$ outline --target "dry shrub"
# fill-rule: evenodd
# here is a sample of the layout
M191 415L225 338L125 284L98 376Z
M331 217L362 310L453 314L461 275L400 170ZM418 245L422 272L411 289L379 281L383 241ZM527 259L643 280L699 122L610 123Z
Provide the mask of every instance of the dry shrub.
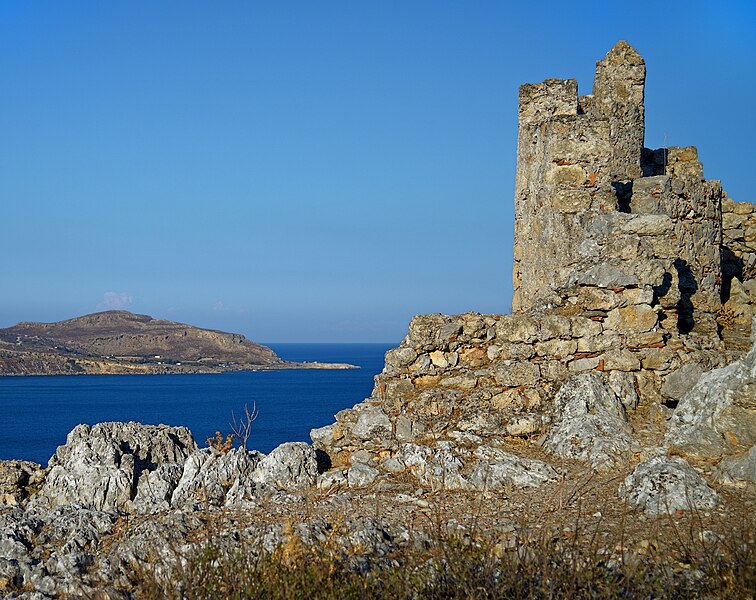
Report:
M425 543L412 543L392 554L377 555L348 542L348 529L344 523L335 523L321 542L304 542L291 522L283 528L284 540L273 552L264 552L260 545L241 543L219 535L200 544L192 554L172 563L183 565L166 578L142 574L137 597L159 597L183 599L236 598L284 599L295 598L335 599L366 598L448 599L569 598L685 598L693 597L752 598L756 583L753 546L754 516L744 515L742 524L721 536L706 529L702 520L691 519L685 524L673 522L674 536L631 543L625 539L625 531L604 531L600 522L589 526L580 521L539 529L523 524L513 536L503 537L481 531L451 534L440 526Z

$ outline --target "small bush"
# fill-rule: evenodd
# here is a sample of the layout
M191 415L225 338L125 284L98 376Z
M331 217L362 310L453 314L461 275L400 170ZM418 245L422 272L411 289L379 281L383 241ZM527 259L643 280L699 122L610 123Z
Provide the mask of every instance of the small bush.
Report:
M234 434L227 434L224 438L220 431L216 431L215 437L210 437L206 440L209 447L222 454L229 452L233 448Z

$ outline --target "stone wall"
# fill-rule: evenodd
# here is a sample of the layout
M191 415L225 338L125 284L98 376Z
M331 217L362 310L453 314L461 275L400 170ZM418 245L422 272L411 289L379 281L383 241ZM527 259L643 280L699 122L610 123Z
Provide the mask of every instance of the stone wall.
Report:
M720 213L721 187L717 181L705 181L695 148L671 148L659 151L643 149L643 90L646 66L640 56L626 42L619 42L597 66L593 95L579 97L575 80L548 80L540 84L525 84L520 90L518 161L515 203L514 311L547 310L573 314L596 310L596 296L603 296L603 290L641 289L654 292L647 305L658 308L662 327L671 335L699 333L699 345L715 347L718 343L716 319L721 307Z
M336 415L336 423L312 432L313 441L337 465L364 461L390 469L394 457L406 443L436 444L511 437L542 439L557 415L554 399L565 382L586 371L596 374L622 402L631 422L640 425L653 415L666 416L704 371L729 363L745 351L756 297L756 214L752 206L724 200L719 182L705 180L695 147L650 150L643 147L645 63L635 50L622 41L597 64L593 95L579 96L576 81L552 79L520 88L518 158L515 200L514 298L512 315L419 315L411 321L406 339L386 355L386 364L369 399Z
M327 450L335 464L347 462L352 454L360 450L388 457L404 442L462 438L466 435L536 437L546 431L553 417L552 398L563 382L579 372L594 371L602 376L631 412L637 409L641 397L646 405L678 400L695 382L694 374L725 364L727 358L718 350L692 349L682 344L666 343L657 325L656 313L647 311L643 292L629 290L615 296L616 306L608 311L607 319L543 314L491 315L468 313L461 315L418 315L410 322L409 333L398 348L388 351L384 371L377 376L373 393L365 402L336 414L337 424L314 431L314 443ZM683 367L684 377L668 377Z
M751 330L751 321L756 312L756 213L754 204L747 202L736 202L726 196L722 203L722 224L723 228L722 261L723 282L722 299L725 303L721 320L728 326L722 330L726 340L730 346L746 350Z

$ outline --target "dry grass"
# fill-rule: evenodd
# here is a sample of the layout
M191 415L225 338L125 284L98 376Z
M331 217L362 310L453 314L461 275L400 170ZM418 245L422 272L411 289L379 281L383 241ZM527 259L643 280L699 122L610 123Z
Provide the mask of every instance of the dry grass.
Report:
M526 516L507 533L486 528L472 515L460 529L450 529L442 506L422 527L424 533L389 552L377 553L353 541L346 522L337 518L320 538L302 536L302 526L289 522L284 529L284 542L272 551L264 551L258 537L246 542L222 533L222 525L193 547L193 551L171 562L179 566L169 572L158 567L140 572L136 598L210 599L215 598L316 599L383 598L434 599L579 598L752 598L756 587L754 568L754 515L744 512L738 521L729 520L729 531L696 512L684 519L663 516L647 525L644 540L629 534L629 522L594 520L578 512L551 513L539 528Z

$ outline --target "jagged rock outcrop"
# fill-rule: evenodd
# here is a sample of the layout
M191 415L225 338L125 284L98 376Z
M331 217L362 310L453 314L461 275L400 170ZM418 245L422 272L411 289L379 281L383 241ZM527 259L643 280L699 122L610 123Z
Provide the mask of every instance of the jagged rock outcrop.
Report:
M745 357L725 367L704 373L690 391L682 397L671 418L664 443L673 451L687 455L706 457L718 457L748 451L756 442L756 344Z
M299 490L314 485L318 473L316 453L312 446L299 442L284 443L267 455L237 447L224 453L214 448L198 449L189 430L183 427L154 426L131 423L101 423L94 426L79 425L68 435L66 444L58 448L50 463L50 468L39 491L31 500L31 505L40 509L76 505L95 510L122 512L152 513L173 508L199 509L205 507L241 505L257 496L280 490ZM2 473L29 472L31 478L41 479L40 471L1 462ZM19 474L7 478L23 482L23 475ZM15 482L13 490L26 488Z
M599 470L608 470L628 462L632 452L639 451L639 444L633 436L632 427L628 421L623 404L612 389L597 375L590 372L573 377L564 384L555 397L556 420L550 429L543 448L560 456L586 461Z
M60 446L50 461L50 470L40 491L34 498L35 505L52 507L76 504L98 510L130 510L140 488L143 492L157 483L153 481L148 485L149 475L164 465L181 465L196 448L191 432L185 427L154 426L131 422L127 423L110 422L93 425L80 425L70 432L64 445ZM158 473L163 474L162 468Z

